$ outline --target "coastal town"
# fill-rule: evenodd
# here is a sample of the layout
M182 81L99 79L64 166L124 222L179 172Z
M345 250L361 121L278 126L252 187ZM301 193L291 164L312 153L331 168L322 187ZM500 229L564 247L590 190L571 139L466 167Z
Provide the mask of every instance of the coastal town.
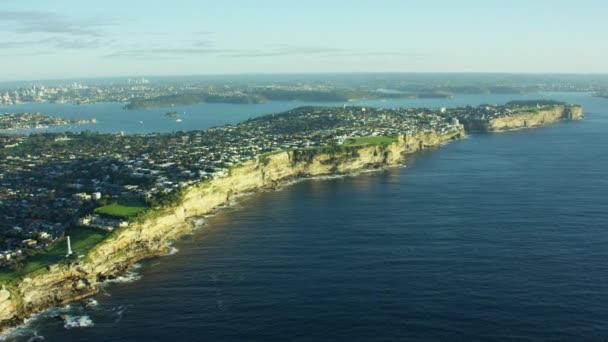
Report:
M190 105L200 103L256 104L272 101L341 102L364 99L387 98L413 98L420 97L443 98L451 96L445 92L431 90L427 91L383 92L374 88L354 89L343 86L311 83L299 84L275 84L243 85L231 83L201 82L181 83L176 84L169 82L151 83L148 79L142 78L103 84L74 82L66 85L56 86L35 85L0 91L0 105L15 105L25 103L71 103L79 105L104 102L123 103L125 109L130 110L157 107L171 107L177 105Z
M55 116L44 115L40 113L5 113L0 115L0 130L17 130L35 128L37 129L46 128L50 126L54 126L76 124L96 123L96 119L80 119L76 120L72 119L66 119L61 117Z
M73 82L68 84L54 85L35 84L30 86L21 86L14 88L5 88L0 94L0 104L5 105L14 105L33 102L66 103L82 104L100 102L127 102L132 98L139 96L145 93L152 97L155 94L152 88L145 86L150 82L144 78L140 79L129 79L124 84L116 85L90 85L79 82Z
M28 135L0 135L0 267L19 269L29 256L42 253L49 248L69 230L79 227L87 227L108 233L128 226L142 213L171 200L173 195L202 182L229 175L232 168L248 161L261 158L277 151L309 151L322 148L337 152L344 146L362 144L391 144L397 137L421 133L444 134L462 130L462 120L487 119L510 115L517 111L530 108L518 103L507 106L488 106L453 108L420 108L384 109L346 106L338 107L301 107L290 111L254 118L235 125L227 125L204 130L159 134L100 134L86 131L79 133L41 133ZM530 109L535 110L542 107L538 104ZM552 108L549 103L541 108Z

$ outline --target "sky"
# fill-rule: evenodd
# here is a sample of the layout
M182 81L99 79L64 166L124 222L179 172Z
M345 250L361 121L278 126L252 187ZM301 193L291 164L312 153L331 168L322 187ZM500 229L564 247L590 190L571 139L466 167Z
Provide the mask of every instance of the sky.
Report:
M498 72L521 73L608 73L608 45L605 40L608 29L608 3L604 0L565 1L561 0L424 0L212 0L177 0L169 1L147 0L0 0L0 81L96 77L265 73L382 72Z

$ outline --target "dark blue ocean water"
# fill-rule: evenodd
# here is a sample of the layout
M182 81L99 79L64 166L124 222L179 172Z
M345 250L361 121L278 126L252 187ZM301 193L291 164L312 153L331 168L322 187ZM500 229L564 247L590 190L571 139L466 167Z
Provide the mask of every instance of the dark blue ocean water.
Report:
M410 158L406 167L342 178L307 180L275 192L259 193L239 200L238 204L207 219L205 226L176 243L177 254L145 261L139 271L141 279L132 283L108 285L105 292L95 297L99 305L88 310L77 304L63 310L71 315L89 317L93 326L67 329L63 323L43 316L33 320L20 334L31 336L34 332L48 341L453 341L493 340L506 341L536 340L600 341L608 339L608 100L570 94L562 99L584 104L587 118L580 122L566 122L539 129L474 136Z

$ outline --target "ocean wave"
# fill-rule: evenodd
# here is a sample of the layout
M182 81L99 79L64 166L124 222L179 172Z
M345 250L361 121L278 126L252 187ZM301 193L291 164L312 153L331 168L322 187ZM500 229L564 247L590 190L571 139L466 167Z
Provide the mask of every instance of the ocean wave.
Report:
M206 222L204 218L202 217L194 217L196 218L192 218L190 221L194 228L195 229L202 227Z
M140 268L141 270L142 265L138 263L134 263L131 267L127 273L123 275L113 279L107 280L106 283L129 283L134 282L142 278L141 274L137 272Z
M39 334L37 330L35 330L23 327L12 328L7 330L0 335L0 342L21 341L33 342L38 341L44 341L45 337Z
M174 255L179 252L179 251L180 250L175 247L171 247L169 251L168 251L166 255L168 256L173 255Z
M250 195L248 192L247 194L239 195L238 197L234 196L231 197L228 202L218 206L217 209L218 210L234 209L234 208L239 206L240 202L239 203L239 199Z
M92 298L88 298L85 305L87 308L90 308L98 306L98 301Z
M23 324L5 330L0 336L0 342L19 341L42 341L46 340L45 337L39 334L37 329L40 323L57 317L62 317L71 311L74 307L69 304L63 307L54 307L32 315L31 317L24 319Z
M121 319L122 320L124 313L125 312L127 308L124 306L120 306L112 309L115 313L116 318L114 319L115 323L120 323Z
M27 342L44 341L45 339L45 337L41 335L39 335L37 331L33 331L31 336L27 339Z
M79 328L90 327L94 326L94 323L90 317L86 315L82 316L74 316L67 315L63 316L64 320L65 320L64 327L67 329Z
M64 314L71 309L69 305L62 307L54 307L31 315L31 317L24 319L23 324L10 328L0 334L0 342L19 341L41 341L45 340L44 336L40 335L37 330L37 326L41 320L44 320Z

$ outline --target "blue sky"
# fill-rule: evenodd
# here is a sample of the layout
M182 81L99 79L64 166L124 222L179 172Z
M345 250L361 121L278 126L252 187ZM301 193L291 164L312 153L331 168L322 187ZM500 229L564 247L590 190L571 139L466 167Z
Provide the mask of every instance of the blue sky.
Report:
M125 0L84 1L80 0L0 0L0 80L36 79L111 76L266 73L349 72L533 72L608 73L608 45L605 40L608 29L608 5L604 0L554 1L520 1L374 0L326 1L310 0L234 0L230 1L184 0L163 1Z

